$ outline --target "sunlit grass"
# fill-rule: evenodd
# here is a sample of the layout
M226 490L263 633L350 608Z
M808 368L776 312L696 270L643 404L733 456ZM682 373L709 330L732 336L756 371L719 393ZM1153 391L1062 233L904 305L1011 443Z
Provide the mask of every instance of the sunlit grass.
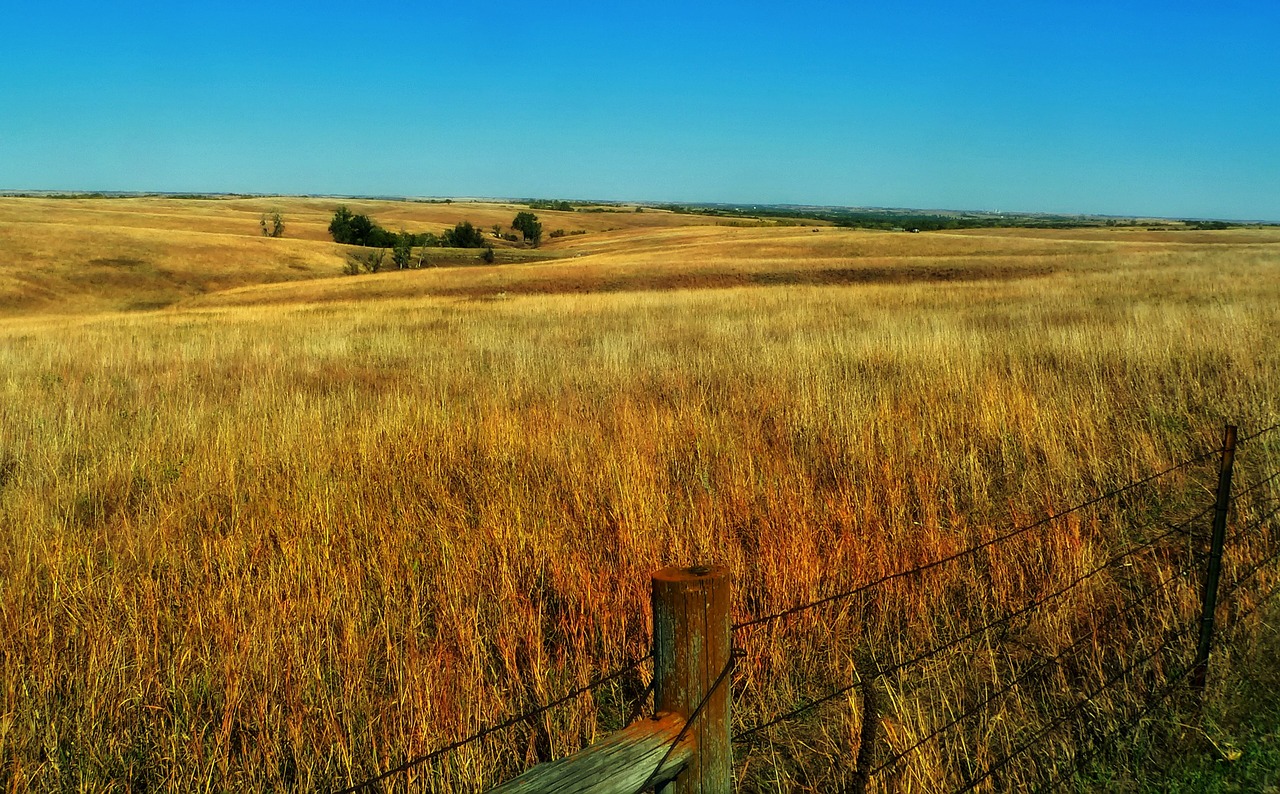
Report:
M733 567L739 618L769 612L929 560L1216 445L1225 420L1257 427L1280 414L1280 281L1271 247L1231 245L1072 253L1051 271L1018 277L1040 260L1018 246L1003 250L1016 266L975 280L568 295L482 294L486 301L420 296L422 279L466 281L456 273L394 275L382 301L309 283L289 296L251 305L65 319L11 319L0 324L0 465L0 776L9 788L315 789L345 784L549 698L647 651L648 574L663 565L715 560ZM947 638L1104 559L1118 533L1111 514L1087 514L970 563L891 589L851 610L828 610L747 638L737 709L743 726L849 679L849 655L861 645L883 655ZM857 709L842 704L739 753L744 787L821 788L832 763L850 763ZM978 665L950 662L904 677L886 717L886 743L899 748L988 682ZM463 751L410 779L428 790L474 789L512 774L547 750L527 726ZM616 721L620 690L564 708L546 721L551 754L567 753ZM1089 630L1106 587L1075 595L1034 629L1047 648ZM943 753L924 747L891 780L919 791L958 780ZM1171 519L1212 473L1202 468L1128 509ZM822 249L799 230L772 231L775 257L803 270ZM1199 596L1189 580L1152 608L1152 625L1185 619ZM710 230L728 252L690 255L693 268L741 261L735 240L767 230ZM1025 723L1045 705L1022 695L1000 705L996 722ZM1276 465L1274 445L1261 447L1249 466ZM1142 637L1121 632L1105 638L1123 648ZM1151 579L1171 569L1162 563L1139 571ZM885 267L911 268L885 251Z

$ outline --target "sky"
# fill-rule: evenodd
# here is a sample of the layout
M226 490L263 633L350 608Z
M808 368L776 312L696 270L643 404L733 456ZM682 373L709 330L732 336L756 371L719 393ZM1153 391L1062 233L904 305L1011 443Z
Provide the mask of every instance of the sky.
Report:
M663 2L466 3L396 2L0 2L0 189L489 197L843 205L1266 220L1280 221L1280 6L1273 0L1194 2L971 2Z

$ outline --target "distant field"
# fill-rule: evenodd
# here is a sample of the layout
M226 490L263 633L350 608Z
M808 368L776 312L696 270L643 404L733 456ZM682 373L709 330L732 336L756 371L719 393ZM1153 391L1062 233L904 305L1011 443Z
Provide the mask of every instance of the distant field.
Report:
M667 564L720 560L735 573L738 617L779 609L958 549L994 528L1024 523L1217 444L1224 421L1260 428L1280 418L1280 232L998 231L910 234L811 227L733 228L673 213L537 213L546 227L588 232L500 254L540 258L490 266L441 254L448 267L347 277L339 274L347 250L326 240L335 200L0 199L0 781L7 790L308 790L340 787L558 694L647 650L648 573ZM739 719L749 725L848 675L849 648L897 649L966 630L978 604L1018 605L1043 582L1059 581L1104 557L1118 533L1116 515L1085 515L1000 557L889 592L865 627L858 614L823 612L752 641L737 692ZM467 749L407 779L423 791L481 790L545 754L571 751L620 720L618 702L584 699L544 720ZM860 716L846 703L739 752L743 791L828 790L855 750ZM900 748L998 680L998 648L961 650L928 671L933 701L907 684L892 690L884 740ZM512 220L515 205L347 202L388 228L436 232L466 218L482 228ZM1093 631L1109 654L1131 652L1142 636L1100 629L1095 601L1081 600L1020 638L1044 648ZM1009 698L991 720L960 735L964 751L1016 738L1046 703L1031 691ZM959 780L942 750L909 757L884 790L938 790ZM1126 505L1128 512L1169 520L1213 483L1200 469L1175 488ZM1194 613L1197 583L1179 580L1143 619L1172 624ZM284 240L260 237L258 215L278 206L288 224ZM1280 465L1280 444L1267 442L1248 466ZM1129 573L1146 583L1173 570L1159 560ZM1013 789L1038 779L1030 763L1004 778ZM1102 675L1091 667L1058 684L1070 690ZM643 686L631 681L610 695L619 702Z

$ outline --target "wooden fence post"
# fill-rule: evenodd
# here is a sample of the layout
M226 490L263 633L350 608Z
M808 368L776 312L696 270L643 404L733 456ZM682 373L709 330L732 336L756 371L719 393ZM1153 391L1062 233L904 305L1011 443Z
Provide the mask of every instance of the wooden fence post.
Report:
M652 574L652 593L655 691L656 712L674 712L689 718L706 697L706 703L688 730L695 749L691 760L675 779L657 789L660 794L729 794L733 781L730 712L730 683L725 672L732 656L732 635L730 619L730 573L725 566L669 567Z
M728 794L733 790L729 667L732 656L732 631L730 621L730 574L724 566L697 566L689 568L667 568L652 574L653 635L655 710L653 717L637 721L570 756L539 765L490 790L490 794L632 794L653 787L662 794Z
M1192 671L1192 685L1201 692L1205 689L1208 662L1214 630L1214 616L1216 609L1227 516L1230 505L1230 495L1237 431L1236 426L1228 424L1225 429L1212 530L1210 553L1203 587L1201 624L1198 648Z

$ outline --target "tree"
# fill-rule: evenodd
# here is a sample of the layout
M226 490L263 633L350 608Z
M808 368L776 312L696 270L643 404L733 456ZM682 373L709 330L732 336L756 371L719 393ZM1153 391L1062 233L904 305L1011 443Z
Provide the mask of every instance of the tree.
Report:
M521 212L516 215L511 225L515 229L521 232L526 242L530 242L533 247L537 247L540 241L542 233L542 224L538 221L537 216L529 212Z
M405 269L409 267L412 260L412 251L413 237L403 231L398 237L393 249L392 257L393 263L397 269Z
M453 229L445 231L442 238L444 246L458 248L481 248L485 246L485 240L482 232L474 227L469 221L461 221Z
M263 236L267 236L273 238L279 238L283 236L285 225L282 215L279 210L273 210L270 214L264 213L260 219L260 225Z
M354 214L344 205L338 207L329 226L329 231L334 241L342 244L382 248L394 248L404 239L408 240L410 246L417 244L425 244L430 235L414 235L407 232L394 233L376 224L368 215Z
M366 246L371 244L370 237L374 229L378 228L367 215L359 214L354 214L343 204L338 207L329 226L329 231L335 242L342 244Z
M482 261L488 264L493 264L495 261L495 252L492 245L487 245L483 254L481 257Z

